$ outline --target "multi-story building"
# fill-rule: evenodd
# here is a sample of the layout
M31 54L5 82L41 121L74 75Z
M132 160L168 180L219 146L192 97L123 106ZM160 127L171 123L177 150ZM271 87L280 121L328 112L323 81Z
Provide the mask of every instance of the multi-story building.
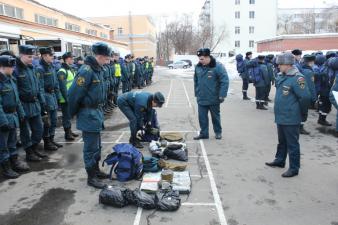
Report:
M114 39L120 41L129 43L130 49L133 54L137 57L147 56L156 58L156 27L151 17L144 15L130 15L128 16L118 16L100 17L88 18L90 21L101 24L106 27L108 27L115 30L114 35Z
M277 17L277 0L206 0L200 16L200 24L210 26L212 29L213 39L210 47L212 48L214 53L227 53L231 52L235 54L240 53L244 53L247 51L256 51L256 41L273 37L276 35ZM210 25L207 24L209 21Z
M125 52L129 51L128 43L114 40L113 30L103 26L47 6L41 4L32 0L0 0L0 50L9 49L17 53L19 44L29 43L39 46L53 46L57 55L61 55L64 51L71 51L76 55L82 55L91 54L90 47L94 42L101 41L106 42L114 48L118 48Z

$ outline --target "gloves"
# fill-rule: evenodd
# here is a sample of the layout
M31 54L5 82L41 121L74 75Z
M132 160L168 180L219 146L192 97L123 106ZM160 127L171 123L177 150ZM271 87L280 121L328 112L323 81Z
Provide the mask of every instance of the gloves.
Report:
M220 104L221 103L223 103L225 98L223 97L219 97Z
M47 115L47 109L46 105L41 105L41 116L43 116Z
M6 132L10 131L11 127L7 124L5 124L1 126L0 129L2 132Z

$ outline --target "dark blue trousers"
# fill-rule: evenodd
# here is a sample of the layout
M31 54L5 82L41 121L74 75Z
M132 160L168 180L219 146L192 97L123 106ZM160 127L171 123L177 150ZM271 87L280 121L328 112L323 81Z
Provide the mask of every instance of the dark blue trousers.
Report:
M83 131L82 133L82 137L84 142L83 153L83 157L86 170L87 169L89 169L95 166L98 161L100 161L101 157L101 147L102 149L101 142L101 136L100 132L87 132Z
M210 111L213 127L215 134L221 134L222 132L221 122L220 117L220 104L215 104L217 105L198 105L198 110L200 129L201 127L200 134L201 135L205 137L209 137L209 123L208 112Z
M63 103L61 104L62 116L62 120L63 128L66 129L71 128L71 118L69 110L69 106L68 103Z
M4 132L0 131L0 164L8 160L10 156L17 155L16 144L17 138L16 129L14 128L7 132Z
M129 121L129 123L131 135L132 138L136 138L137 130L137 119L135 114L133 110L124 99L120 98L118 98L117 104L119 108L122 112L127 118Z
M287 157L288 154L289 156L289 166L291 170L298 171L300 167L300 152L299 137L299 133L300 125L283 125L277 124L278 138L277 152L275 157L275 161L279 163L285 163L285 161Z
M43 132L43 125L41 115L36 116L32 117L26 119L24 123L20 125L20 137L22 144L25 149L33 145L34 144L39 144L42 138Z

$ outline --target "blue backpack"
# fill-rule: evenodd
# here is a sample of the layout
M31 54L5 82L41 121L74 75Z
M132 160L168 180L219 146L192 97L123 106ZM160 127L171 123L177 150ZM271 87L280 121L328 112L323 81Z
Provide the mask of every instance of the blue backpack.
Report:
M250 82L254 83L258 82L262 79L261 74L260 67L257 61L255 60L250 60L248 63L248 77Z
M110 179L112 179L112 175L113 171L116 174L117 180L122 182L127 181L134 179L139 179L143 174L143 157L142 153L131 144L118 144L113 147L113 152L109 154L103 162L102 165L103 167L105 163L111 166L110 173Z
M245 71L245 66L243 58L243 55L240 54L236 56L236 63L237 61L236 66L237 70L239 74L244 73Z

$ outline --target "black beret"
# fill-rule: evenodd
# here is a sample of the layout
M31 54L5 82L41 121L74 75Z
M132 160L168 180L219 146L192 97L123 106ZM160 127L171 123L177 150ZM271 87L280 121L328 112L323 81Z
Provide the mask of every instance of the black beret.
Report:
M0 66L5 67L14 67L16 64L16 59L14 57L7 55L3 55L1 56L0 57Z
M39 47L39 51L41 55L48 54L53 55L54 53L54 51L52 47L41 47L40 49Z
M334 57L336 57L337 54L333 51L328 51L326 54L326 58L328 59Z
M252 55L253 53L249 51L250 52L246 52L246 56Z
M273 54L269 54L265 57L271 60L275 57Z
M105 43L101 42L96 42L98 43L93 44L92 49L93 53L96 55L111 56L112 49Z
M68 58L72 58L73 56L72 52L67 52L62 55L62 59L65 60Z
M19 52L20 54L29 55L34 55L36 52L36 47L35 47L31 45L20 45L19 48Z
M295 49L291 52L292 54L297 56L302 55L302 50L298 49Z
M197 51L197 56L210 56L210 52L211 53L209 48L202 48Z
M259 55L257 58L260 60L264 60L265 58L265 56L263 55Z
M324 55L318 54L316 57L315 64L320 65L320 66L324 64L326 60L326 57Z

